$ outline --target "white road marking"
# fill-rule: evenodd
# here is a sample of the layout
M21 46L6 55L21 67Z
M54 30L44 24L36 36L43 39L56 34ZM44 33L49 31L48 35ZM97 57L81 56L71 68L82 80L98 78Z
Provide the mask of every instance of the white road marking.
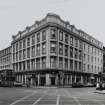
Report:
M18 100L17 100L10 104L10 105L14 105L23 100L35 94L36 93L38 92L36 90L35 92L26 96L21 98Z
M78 105L81 105L83 104L80 104L79 100L77 99L78 98L73 96L71 97L71 94L69 92L65 91L66 93L69 97L73 98L75 102L77 102Z
M60 99L60 94L59 96L58 94L57 99L56 105L59 105Z
M38 103L46 94L49 90L49 89L43 92L45 94L43 95L35 101L32 105L34 105Z

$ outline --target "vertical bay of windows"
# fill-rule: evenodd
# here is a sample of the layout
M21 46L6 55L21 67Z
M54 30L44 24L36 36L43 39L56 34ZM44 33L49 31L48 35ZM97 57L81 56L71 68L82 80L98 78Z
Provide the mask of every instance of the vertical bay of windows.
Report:
M63 41L63 32L61 31L59 31L59 40L62 41Z
M82 57L82 51L79 51L79 58L81 61Z
M46 43L42 43L42 54L46 54Z
M46 32L45 29L42 33L42 41L46 40Z

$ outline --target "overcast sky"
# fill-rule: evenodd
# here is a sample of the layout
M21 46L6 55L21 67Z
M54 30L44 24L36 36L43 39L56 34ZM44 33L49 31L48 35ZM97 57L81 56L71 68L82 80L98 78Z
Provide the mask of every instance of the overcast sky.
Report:
M105 0L0 0L0 49L2 49L10 45L10 43L12 40L12 35L14 35L18 33L18 31L22 31L26 26L31 25L37 20L43 19L46 15L46 14L51 12L58 14L62 19L70 22L70 24L74 24L78 29L81 29L94 37L105 44Z

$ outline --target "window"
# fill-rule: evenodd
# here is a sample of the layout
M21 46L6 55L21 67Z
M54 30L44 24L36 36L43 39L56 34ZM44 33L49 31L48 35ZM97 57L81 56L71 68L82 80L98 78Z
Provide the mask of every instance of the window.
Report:
M75 67L74 65L75 69L76 71L77 69L77 64L78 66L77 61L75 61Z
M18 51L16 54L16 61L18 61Z
M32 38L32 45L36 44L35 43L35 35L33 35Z
M19 51L19 60L23 59L22 58L22 51Z
M27 64L27 70L30 70L30 61L28 59Z
M75 47L78 47L78 39L75 38Z
M59 55L63 55L63 44L60 44L59 42Z
M22 47L22 41L20 41L19 44L19 48L21 51Z
M35 60L33 58L31 61L31 67L33 71L35 68Z
M15 62L15 54L13 52L13 62Z
M40 44L38 44L36 50L36 55L39 56L40 54Z
M59 31L59 40L62 41L63 41L63 32L61 31Z
M68 43L68 34L65 34L65 43Z
M81 72L82 68L82 64L83 63L79 62L79 69Z
M30 58L30 48L28 48L27 51L27 58Z
M70 45L73 45L73 38L74 37L70 36Z
M79 48L82 49L82 43L83 42L79 41Z
M30 38L27 38L27 46L30 46Z
M70 60L70 69L73 70L73 60Z
M31 54L33 58L34 56L35 58L35 46L32 46Z
M37 33L37 43L41 42L40 41L40 33Z
M40 67L40 58L37 58L36 61L36 68L39 69Z
M24 48L23 53L23 59L26 59L26 50Z
M73 58L73 47L70 47L70 57Z
M59 58L59 68L63 68L63 58Z
M51 42L50 45L50 52L52 53L56 53L56 42Z
M15 53L15 45L13 45L13 53Z
M88 63L90 60L90 56L88 54Z
M83 52L79 51L79 58L81 61L82 57L82 53Z
M46 54L46 43L42 43L42 54Z
M43 31L42 34L42 41L46 40L46 31Z
M45 68L46 66L46 58L44 56L42 59L42 68Z
M68 46L65 46L65 56L68 56Z
M18 51L18 43L16 43L16 51Z
M27 47L26 46L26 40L24 38L23 43L23 48Z
M55 29L51 29L51 39L56 39L56 30Z
M55 69L56 65L56 58L55 57L51 57L50 60L50 67L54 67Z
M25 70L26 69L25 60L23 63L23 70Z
M68 59L65 59L65 69L68 69Z
M76 48L75 50L74 56L77 60L78 58L78 50Z

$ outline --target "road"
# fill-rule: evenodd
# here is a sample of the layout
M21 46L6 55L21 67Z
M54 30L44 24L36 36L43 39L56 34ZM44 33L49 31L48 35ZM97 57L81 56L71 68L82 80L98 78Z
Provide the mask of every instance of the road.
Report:
M99 94L94 92L95 90L95 88L6 88L0 87L0 105L105 105L105 94Z

